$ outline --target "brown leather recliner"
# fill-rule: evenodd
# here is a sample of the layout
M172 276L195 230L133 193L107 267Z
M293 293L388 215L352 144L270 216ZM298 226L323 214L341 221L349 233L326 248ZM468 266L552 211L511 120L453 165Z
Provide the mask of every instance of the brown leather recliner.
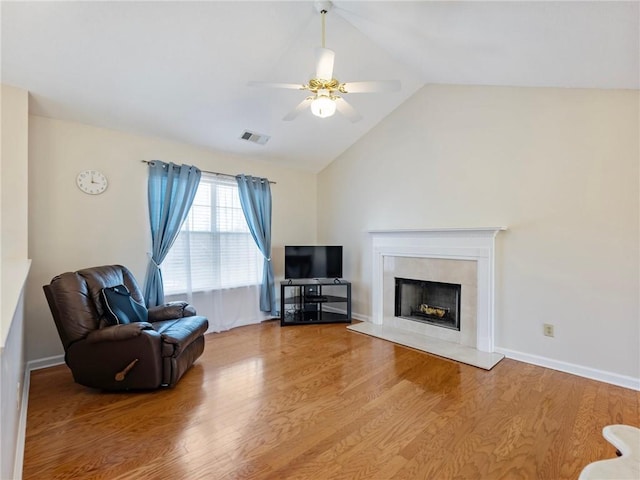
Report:
M115 265L89 268L56 276L50 283L43 288L65 351L65 362L71 370L75 381L86 386L106 390L153 389L163 386L173 387L204 350L204 334L208 327L208 321L205 317L197 316L194 308L185 302L174 302L148 309L148 322L137 322L126 324L108 325L100 298L101 290L106 287L127 286L133 300L144 305L142 294L132 274L126 267Z

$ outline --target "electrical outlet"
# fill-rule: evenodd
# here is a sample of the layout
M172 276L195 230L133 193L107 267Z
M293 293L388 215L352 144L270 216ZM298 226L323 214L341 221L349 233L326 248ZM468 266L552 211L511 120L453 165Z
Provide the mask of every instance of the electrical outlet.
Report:
M550 337L554 337L554 325L550 324L544 324L543 327L543 331L544 335Z

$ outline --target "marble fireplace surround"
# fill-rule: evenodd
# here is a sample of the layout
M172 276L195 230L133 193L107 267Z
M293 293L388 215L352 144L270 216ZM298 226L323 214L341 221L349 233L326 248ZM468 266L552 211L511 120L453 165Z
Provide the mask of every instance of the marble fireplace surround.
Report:
M494 352L495 236L507 227L479 227L475 228L453 228L410 230L380 230L370 231L372 250L372 298L371 321L353 325L349 329L489 370L502 359L503 355ZM393 293L389 284L394 275L415 275L423 279L463 284L461 332L451 332L438 327L393 317Z
M444 340L476 348L477 340L476 312L477 308L477 266L476 261L396 256L383 256L383 322L389 326L412 331ZM396 277L461 285L460 322L460 330L445 328L423 322L395 316L395 306L396 296L395 281Z

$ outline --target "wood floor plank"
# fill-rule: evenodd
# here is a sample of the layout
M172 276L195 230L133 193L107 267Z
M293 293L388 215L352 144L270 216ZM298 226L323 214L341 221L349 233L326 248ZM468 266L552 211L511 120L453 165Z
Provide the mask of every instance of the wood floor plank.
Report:
M348 331L343 324L280 327L277 321L207 335L205 353L173 389L142 393L103 393L74 384L66 365L32 372L29 397L23 479L258 479L366 479L479 478L575 479L584 466L593 461L614 456L616 451L600 436L603 426L618 423L640 426L640 393L512 360L504 360L489 372Z

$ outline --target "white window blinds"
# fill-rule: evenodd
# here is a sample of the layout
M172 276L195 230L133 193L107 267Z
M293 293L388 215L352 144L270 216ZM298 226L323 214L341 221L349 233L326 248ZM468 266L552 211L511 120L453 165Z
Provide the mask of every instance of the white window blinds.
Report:
M161 266L165 293L169 295L181 293L214 290L257 284L261 283L263 259L249 231L241 206L236 180L203 173L192 207L178 237Z

